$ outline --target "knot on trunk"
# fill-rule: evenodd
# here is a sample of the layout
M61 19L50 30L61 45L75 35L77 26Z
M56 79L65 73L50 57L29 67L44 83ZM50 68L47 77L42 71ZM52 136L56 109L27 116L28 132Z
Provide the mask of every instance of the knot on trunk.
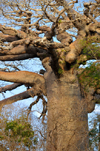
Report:
M87 100L86 98L87 104L87 112L90 113L95 109L95 104L94 97L90 95L87 95Z
M94 93L95 95L95 89L92 87L88 87L88 90L89 91L85 92L84 96L85 94L85 98L87 102L87 112L90 113L95 109L95 98Z

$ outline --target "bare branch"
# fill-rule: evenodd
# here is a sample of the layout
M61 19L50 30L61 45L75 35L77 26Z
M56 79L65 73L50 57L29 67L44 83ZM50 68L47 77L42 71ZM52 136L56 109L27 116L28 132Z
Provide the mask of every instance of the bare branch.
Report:
M29 109L29 112L28 115L31 111L32 106L38 103L40 98L42 97L38 96L36 100L30 104L31 105L27 108Z
M39 84L43 84L43 86L45 82L43 76L40 75L36 73L26 71L22 71L10 72L2 72L1 70L0 75L0 79L6 81L18 83L28 84L26 83L32 84L30 85L37 84L38 85Z
M52 18L49 18L51 17L47 14L46 10L49 5L49 2L44 9L44 5L42 8L43 11L46 17L52 22L53 22Z
M41 90L41 92L45 95L46 95L45 82L44 78L42 78L44 77L36 73L25 71L10 72L4 72L0 71L0 79L6 81L18 83L25 84L29 84L31 86L35 85L35 91L39 90L37 89Z
M13 83L15 84L8 85L4 87L1 87L0 89L0 93L3 92L9 91L14 89L22 85L23 84L17 83Z
M36 57L38 56L35 54L29 54L25 53L27 54L15 55L10 55L0 56L0 60L3 61L12 61L19 60L23 60Z
M47 111L47 103L43 96L41 96L43 106L43 110L39 118L43 117L42 121L44 121L45 116Z
M5 35L2 33L0 33L0 41L5 42L10 42L18 40L18 37L14 36Z
M0 111L4 105L11 104L19 100L27 99L28 98L36 96L34 94L33 88L32 88L28 89L28 90L13 96L8 98L1 101L0 102Z

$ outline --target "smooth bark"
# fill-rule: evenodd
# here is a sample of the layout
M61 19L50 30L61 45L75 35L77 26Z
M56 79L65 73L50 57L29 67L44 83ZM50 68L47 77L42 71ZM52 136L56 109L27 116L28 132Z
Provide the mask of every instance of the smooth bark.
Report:
M54 73L49 74L50 76L51 77L47 77L47 79L46 83L48 87L47 87L48 107L48 119L47 138L47 146L46 151L88 151L88 129L87 110L87 105L83 98L82 98L78 82L76 76L73 74L66 72L66 74L58 80L56 78L53 74Z

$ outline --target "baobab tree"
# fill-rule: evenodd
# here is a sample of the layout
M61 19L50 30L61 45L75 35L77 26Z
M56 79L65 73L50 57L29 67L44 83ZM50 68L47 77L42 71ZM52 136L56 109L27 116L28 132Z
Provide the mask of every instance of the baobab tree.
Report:
M0 101L0 108L2 109L3 106L21 100L28 98L37 96L37 100L30 104L29 109L41 99L43 100L43 111L40 116L44 116L47 110L48 119L47 126L47 144L46 151L88 151L89 144L88 141L88 121L87 114L93 111L96 103L98 103L98 97L100 93L100 77L99 73L100 69L99 65L100 53L100 47L98 44L100 41L100 24L99 20L100 10L100 5L99 0L88 2L82 2L84 9L81 9L82 12L79 11L79 0L69 2L65 0L44 0L40 1L14 0L16 1L9 0L1 1L0 8L2 16L5 18L6 24L0 24L0 44L1 42L0 51L0 61L18 61L27 59L32 58L39 58L45 70L40 70L40 74L32 72L26 71L17 71L17 67L14 71L8 71L2 68L0 72L0 80L11 82L14 83L0 88L0 92L4 92L8 90L12 90L22 85L26 85L28 87L27 91L21 93ZM80 64L84 63L91 59L97 60L89 67L85 69L79 69ZM47 98L47 103L44 97L45 95ZM57 41L54 41L54 37L56 37ZM74 31L72 35L71 30Z

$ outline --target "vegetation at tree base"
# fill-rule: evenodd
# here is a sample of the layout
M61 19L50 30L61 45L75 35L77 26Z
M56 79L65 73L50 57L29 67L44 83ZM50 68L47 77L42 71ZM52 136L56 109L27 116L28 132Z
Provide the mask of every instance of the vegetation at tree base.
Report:
M28 120L26 115L22 113L22 115L18 115L20 116L15 118L11 117L10 118L10 119L5 115L2 113L1 112L0 119L1 117L0 122L0 146L3 146L0 149L6 148L4 149L8 150L12 150L10 151L19 150L35 150L35 148L38 142L38 138L36 137L31 124ZM8 113L6 109L6 114Z
M94 109L96 104L100 104L100 70L100 24L99 20L100 12L100 1L96 0L84 2L85 1L75 0L70 1L68 0L28 0L0 0L0 16L3 21L0 25L0 59L1 63L0 68L0 80L10 82L12 82L12 84L0 87L0 93L4 94L4 92L13 90L23 85L28 90L4 99L0 101L0 110L6 105L11 104L17 101L27 99L32 97L37 99L30 104L29 109L30 112L33 105L37 104L42 99L43 108L40 118L41 116L44 122L46 114L47 116L47 124L46 151L82 151L89 151L89 143L88 120L87 114L92 112ZM16 133L20 134L19 140L22 139L23 143L27 145L31 145L30 141L23 140L22 136L31 136L31 133L27 134L25 129L28 125L24 127L18 122L12 121L7 123L5 130L7 134L10 127L11 136L17 135ZM34 58L38 58L41 62L44 68L36 73L32 71L23 71L20 66L20 62L29 59L32 68L31 62ZM86 68L79 68L80 64L85 64L87 60L90 60L95 58L95 62ZM5 66L2 66L3 62Z

